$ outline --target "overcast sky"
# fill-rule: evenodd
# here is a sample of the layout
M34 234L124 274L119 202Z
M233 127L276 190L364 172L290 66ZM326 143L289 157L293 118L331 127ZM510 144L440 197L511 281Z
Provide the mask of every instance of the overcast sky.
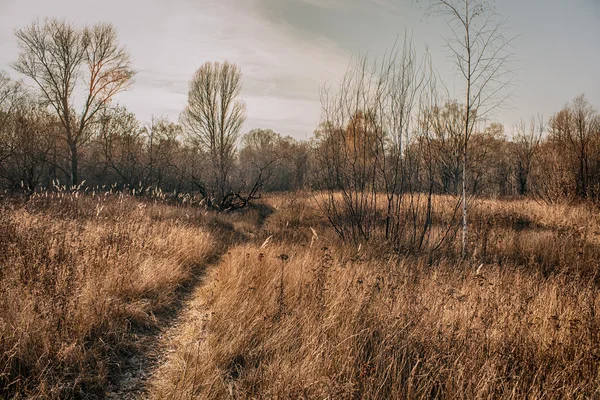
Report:
M427 45L437 68L451 88L454 75L442 38L448 31L443 20L424 17L424 7L411 0L54 0L0 0L0 70L6 70L14 79L19 77L10 67L18 52L13 30L26 25L36 18L58 17L77 24L112 22L118 30L120 41L131 52L134 68L138 71L133 88L118 97L117 101L135 112L141 121L149 121L152 115L165 116L176 121L186 102L189 79L197 68L206 61L230 60L242 66L244 87L243 98L247 105L248 118L244 130L267 127L302 140L310 137L318 122L320 112L319 87L326 82L336 82L345 71L351 56L359 53L382 54L406 31L412 35L418 52ZM510 18L511 35L520 35L514 43L518 72L518 88L511 101L512 110L500 112L497 117L509 131L512 123L539 113L548 117L581 92L596 106L600 108L600 0L496 0L497 11Z

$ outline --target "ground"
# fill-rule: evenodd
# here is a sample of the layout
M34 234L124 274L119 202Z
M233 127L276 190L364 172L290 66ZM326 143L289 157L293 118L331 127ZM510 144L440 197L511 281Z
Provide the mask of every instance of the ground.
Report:
M117 193L83 194L49 193L26 201L4 198L0 218L0 280L4 289L0 295L0 397L57 398L488 398L592 398L599 395L600 328L598 284L600 221L597 210L589 205L549 205L530 200L476 200L471 207L470 258L461 260L458 239L441 248L407 252L384 243L342 243L318 206L318 195L303 193L274 194L240 213L215 213L183 200L138 198ZM435 199L443 205L449 198Z

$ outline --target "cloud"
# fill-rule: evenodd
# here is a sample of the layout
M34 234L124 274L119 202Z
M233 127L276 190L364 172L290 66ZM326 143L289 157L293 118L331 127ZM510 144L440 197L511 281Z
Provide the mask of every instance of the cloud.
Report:
M229 60L242 67L244 89L242 95L247 104L248 114L246 129L262 126L299 137L310 135L315 127L320 113L319 86L328 80L337 78L346 68L350 55L333 41L318 35L307 36L282 20L271 20L261 12L261 0L175 0L171 2L156 0L107 0L91 4L66 0L57 0L50 5L43 0L4 0L13 2L1 22L10 23L10 28L0 27L0 38L10 40L13 27L27 24L36 17L30 10L36 10L40 17L59 15L76 25L110 20L117 28L120 40L129 50L138 73L133 88L128 92L119 95L117 100L135 112L140 119L147 120L154 114L167 116L175 120L185 106L189 81L193 74L204 62ZM8 69L8 62L16 58L16 44L5 50L0 69Z
M337 9L345 7L350 3L348 1L338 0L299 0L310 5L317 7L331 9Z
M118 97L118 101L136 113L141 120L148 121L152 115L164 115L175 121L186 104L188 83L193 74L204 62L229 60L240 65L244 76L243 97L247 104L248 118L245 128L265 127L300 138L310 136L320 117L319 87L327 82L336 83L346 69L352 52L378 55L391 45L396 35L408 27L418 46L426 42L430 45L436 66L451 85L455 70L445 56L440 35L444 32L445 24L432 19L419 23L423 13L417 0L106 0L96 2L69 0L0 0L0 70L6 70L16 77L9 64L17 58L18 51L13 33L14 28L29 24L35 18L58 17L79 25L103 21L112 22L118 30L121 43L127 46L138 72L133 88ZM539 112L549 116L566 101L582 91L587 91L593 104L600 104L600 90L595 67L599 63L597 38L600 33L598 21L600 0L577 0L572 4L559 0L505 0L497 5L504 16L519 9L511 18L515 31L524 33L519 42L517 58L522 61L521 86L515 99L516 112L507 113L506 120L524 118Z
M390 0L300 0L300 1L313 6L328 9L346 9L350 8L357 9L364 11L382 11L391 12L395 14L402 12L402 6L398 5L398 1ZM408 5L411 2L407 2L404 6Z
M229 60L242 66L244 88L243 95L248 107L248 129L272 121L275 126L268 127L299 137L312 133L319 115L318 88L324 82L341 74L345 68L350 56L335 43L323 37L308 38L283 21L271 21L260 13L260 3L256 1L246 1L242 4L234 0L224 1L204 2L201 7L194 3L184 3L180 11L165 23L163 35L167 38L161 46L161 53L168 53L167 60L160 65L160 75L157 67L148 71L146 79L160 82L163 87L170 87L173 92L180 94L187 92L187 82L195 70L204 62ZM300 127L298 121L306 121Z

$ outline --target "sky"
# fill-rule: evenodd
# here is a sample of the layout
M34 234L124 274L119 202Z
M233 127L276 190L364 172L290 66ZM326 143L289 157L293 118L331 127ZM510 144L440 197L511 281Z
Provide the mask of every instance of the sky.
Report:
M444 19L425 16L424 0L291 0L0 0L0 68L16 79L22 78L10 67L19 53L13 29L26 26L37 18L57 17L79 25L110 22L117 28L120 42L130 52L136 75L132 88L114 100L132 110L142 122L161 115L175 122L186 104L189 81L193 74L204 62L229 60L242 68L244 86L242 95L247 107L247 119L243 129L266 128L300 139L309 139L318 123L321 110L319 91L323 84L334 84L344 74L352 57L358 54L381 55L408 32L418 53L423 54L426 46L439 73L457 98L462 98L455 71L443 39L449 32ZM517 72L516 89L505 109L498 111L494 118L504 124L508 133L515 122L540 114L547 118L579 94L584 93L592 104L600 108L600 0L495 0L496 10L509 20L508 36L514 36L514 67Z

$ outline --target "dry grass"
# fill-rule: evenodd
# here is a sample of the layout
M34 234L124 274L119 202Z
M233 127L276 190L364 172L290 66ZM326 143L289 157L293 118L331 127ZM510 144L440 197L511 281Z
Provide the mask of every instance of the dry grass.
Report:
M163 399L224 398L594 398L600 396L600 297L596 279L600 257L590 236L598 227L593 210L582 206L574 213L564 206L543 206L530 202L480 202L473 216L473 260L462 264L448 248L436 257L420 256L398 258L378 246L358 248L341 245L330 231L321 230L316 244L311 229L319 220L310 200L273 199L276 210L265 226L273 237L263 249L260 242L235 246L209 275L204 286L197 290L187 322L181 329L174 345L175 351L155 375L152 396ZM589 225L587 233L580 229L583 221Z
M134 332L155 329L160 313L168 313L176 300L178 291L219 250L200 213L189 208L178 208L157 202L142 202L132 197L108 194L89 196L61 193L50 198L39 197L23 205L5 203L0 212L0 358L0 398L18 396L37 398L78 398L103 397L109 380L120 374L119 360L135 351Z
M504 201L476 200L471 211L471 259L461 261L458 240L434 251L400 255L383 242L358 246L342 244L315 205L315 197L301 193L268 197L264 205L232 215L205 215L205 210L113 194L83 196L62 194L52 198L33 198L25 206L3 202L0 224L0 397L77 398L102 398L109 382L122 375L121 359L137 351L135 335L143 331L153 333L164 315L172 315L180 305L181 287L190 287L205 264L222 254L218 264L208 272L165 345L173 350L149 381L151 397L165 399L224 398L600 398L600 277L600 218L590 206L543 205L527 200ZM436 197L437 225L442 225L455 198Z

